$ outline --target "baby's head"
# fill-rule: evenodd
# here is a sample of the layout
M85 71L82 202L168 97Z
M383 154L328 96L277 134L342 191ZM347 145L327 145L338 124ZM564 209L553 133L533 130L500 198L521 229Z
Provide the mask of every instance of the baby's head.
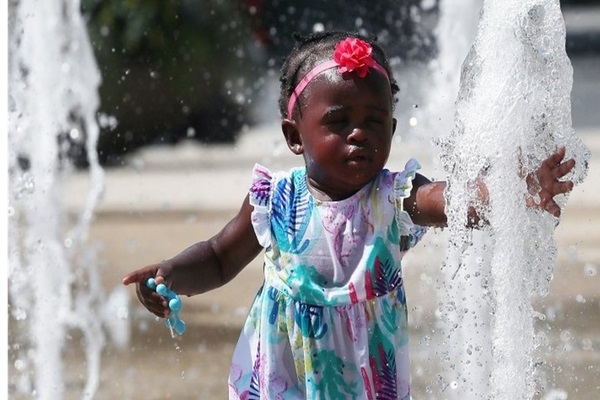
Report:
M359 35L342 32L315 33L300 40L282 67L280 106L282 117L282 130L289 148L295 154L303 156L306 167L308 184L313 194L320 193L322 199L342 199L352 195L377 177L384 167L390 152L392 139L396 124L393 114L394 98L398 90L384 53L375 42Z
M381 69L380 74L384 71L387 76L391 91L393 105L395 101L395 95L399 92L399 88L393 77L386 54L381 47L377 44L376 39L371 39L356 33L341 31L316 32L307 36L295 36L296 45L285 60L281 70L280 84L279 110L283 118L292 118L288 113L289 101L302 79L318 65L328 61L333 61L335 48L337 44L349 38L358 39L367 43L372 49L372 57L377 67ZM298 107L293 107L295 112Z

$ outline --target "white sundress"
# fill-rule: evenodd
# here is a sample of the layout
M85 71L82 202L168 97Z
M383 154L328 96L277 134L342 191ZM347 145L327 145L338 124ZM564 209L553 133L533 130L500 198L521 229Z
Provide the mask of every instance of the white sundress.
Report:
M415 225L403 208L403 199L409 196L413 179L420 164L411 159L402 173L383 170L376 179L349 198L339 201L319 202L308 192L305 168L294 169L286 173L272 173L263 166L255 165L250 192L250 202L254 207L252 221L259 243L266 248L264 259L264 283L254 301L234 353L229 379L229 398L237 399L410 399L407 312L401 269L401 260L406 251L420 240L426 229Z

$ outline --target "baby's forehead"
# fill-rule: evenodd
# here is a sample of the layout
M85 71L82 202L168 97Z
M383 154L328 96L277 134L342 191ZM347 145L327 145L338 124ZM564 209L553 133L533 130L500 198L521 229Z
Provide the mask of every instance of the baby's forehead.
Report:
M306 89L303 97L313 98L314 93L319 92L318 96L324 96L331 99L336 98L340 99L346 96L361 96L365 95L369 92L385 101L389 100L391 102L393 97L389 83L386 78L375 71L371 71L363 78L359 77L354 73L347 73L341 74L336 68L332 68L321 73L312 80Z

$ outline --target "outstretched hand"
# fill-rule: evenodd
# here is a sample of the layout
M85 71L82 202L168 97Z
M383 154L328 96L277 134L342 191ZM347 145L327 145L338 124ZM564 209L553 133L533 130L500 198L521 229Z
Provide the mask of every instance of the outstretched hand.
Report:
M571 159L564 161L566 149L563 146L554 153L544 160L538 169L534 172L528 175L526 179L528 190L531 196L527 196L527 206L542 209L548 212L558 218L561 214L561 209L555 201L554 197L559 194L563 194L572 190L574 185L571 180L562 181L558 180L570 172L575 167L575 160Z
M170 311L167 300L162 296L157 293L146 286L147 278L155 278L156 284L165 283L165 277L169 274L170 267L164 263L153 264L132 272L125 276L121 282L125 285L136 283L136 294L140 302L151 312L157 316L164 318L169 317Z

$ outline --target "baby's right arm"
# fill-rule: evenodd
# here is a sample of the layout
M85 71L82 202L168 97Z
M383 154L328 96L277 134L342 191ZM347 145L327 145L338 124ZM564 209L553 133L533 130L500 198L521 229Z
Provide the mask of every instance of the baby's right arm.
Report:
M165 282L170 289L181 295L193 295L205 292L223 285L232 279L249 263L259 254L262 248L258 242L251 221L251 213L253 209L246 197L238 214L218 233L208 240L194 244L172 258L159 263L147 266L132 272L123 278L123 284L128 285L136 282L136 292L140 301L148 310L161 317L168 315L168 306L164 298L146 287L147 278L154 277L157 283Z
M440 181L431 181L422 175L417 173L412 183L413 186L410 197L406 198L404 202L404 207L411 217L414 223L423 226L446 227L445 203L444 192L447 183Z

